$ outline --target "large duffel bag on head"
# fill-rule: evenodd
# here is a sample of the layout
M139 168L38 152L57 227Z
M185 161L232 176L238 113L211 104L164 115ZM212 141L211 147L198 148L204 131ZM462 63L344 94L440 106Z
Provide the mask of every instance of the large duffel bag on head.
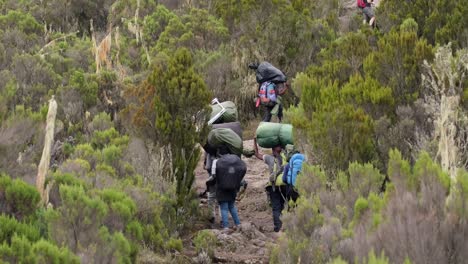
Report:
M242 155L243 150L243 143L241 138L232 130L228 128L215 128L209 132L208 136L207 145L205 148L205 150L209 149L214 150L212 149L227 148L230 154Z
M226 123L214 124L212 125L212 129L221 128L226 128L230 129L236 133L242 140L243 136L243 131L240 122L228 122L230 123Z
M214 123L216 124L219 123L223 123L234 122L238 121L238 114L236 105L232 102L230 101L226 101L221 103L220 103L226 110L223 115L218 118ZM211 119L217 115L222 109L220 105L216 104L212 105L211 104L212 111L210 116L210 120Z
M257 83L261 84L262 83L268 81L275 83L283 83L287 81L287 77L286 76L282 71L278 69L268 62L267 63L266 61L259 64L257 69L256 70L256 79Z
M293 144L293 129L292 125L288 124L275 123L269 122L261 122L256 130L256 134L257 142L260 147L267 148L272 148L276 146L280 145L284 147L288 144Z

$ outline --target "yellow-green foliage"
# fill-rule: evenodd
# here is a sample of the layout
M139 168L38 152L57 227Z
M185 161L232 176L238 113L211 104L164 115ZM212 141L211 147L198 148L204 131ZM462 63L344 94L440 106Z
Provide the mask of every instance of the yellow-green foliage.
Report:
M196 236L193 241L193 243L198 253L205 252L211 257L215 256L214 255L214 249L216 248L217 244L218 243L217 238L213 233L208 230L203 230L199 232L198 232Z
M171 237L168 242L167 241L166 247L168 250L179 251L181 251L183 248L182 240L180 239L173 238Z
M428 40L432 44L444 44L451 42L458 48L467 47L464 38L467 34L462 29L467 28L468 23L464 17L468 11L466 4L463 0L456 0L448 3L441 1L437 1L431 2L430 8L428 8L427 2L423 0L412 1L408 2L403 2L396 0L382 1L381 9L382 19L391 23L388 26L396 26L409 18L413 19L419 26L415 28L417 33Z
M40 237L39 230L33 226L28 224L17 221L14 217L10 217L2 214L0 217L0 223L2 228L0 230L0 243L5 243L10 244L15 234L19 236L24 237L29 241L33 242L38 241Z
M72 253L66 248L60 248L45 240L40 240L35 242L29 241L25 236L14 235L10 244L5 243L0 246L0 260L6 261L8 263L71 263L76 264L80 263L79 258Z
M100 192L100 196L103 201L108 205L109 210L117 216L121 217L127 221L135 215L136 209L136 205L134 201L124 193L117 190L105 189Z
M2 203L0 206L0 212L10 214L20 219L24 218L34 213L35 209L38 208L40 198L39 194L35 188L21 180L17 179L13 180L7 175L0 174L0 198L2 199Z
M92 107L92 106L96 105L97 101L98 87L99 89L95 76L90 75L84 73L81 69L73 72L70 77L70 87L77 90L80 94L84 103L86 108Z

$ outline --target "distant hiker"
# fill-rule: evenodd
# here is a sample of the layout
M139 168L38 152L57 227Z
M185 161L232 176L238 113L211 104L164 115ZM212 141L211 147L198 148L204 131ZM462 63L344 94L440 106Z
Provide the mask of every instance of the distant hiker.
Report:
M281 122L283 117L283 109L281 100L282 100L281 96L285 93L288 87L287 82L287 78L283 72L276 68L268 62L263 62L259 64L255 63L249 64L249 68L256 70L256 80L259 85L257 98L256 103L257 108L261 105L265 110L263 121L270 122L273 115L277 115L279 122Z
M357 0L357 6L362 10L363 16L364 18L363 23L367 23L371 26L374 27L375 25L375 16L374 12L372 8L372 3L373 5L374 0Z
M296 149L294 145L286 145L285 150L286 148L286 158L287 164L284 168L283 175L283 182L286 183L287 188L286 193L286 199L295 203L299 196L299 194L297 191L297 176L301 173L303 164L305 160L305 156Z
M256 139L254 139L254 143L255 155L258 159L263 160L267 164L269 171L269 180L266 187L266 190L271 204L273 217L274 229L275 232L279 232L282 227L282 222L280 218L284 208L284 204L286 200L285 194L287 193L287 188L285 184L282 179L283 169L283 165L285 161L285 156L282 154L283 148L279 145L272 148L272 155L262 155L259 153Z
M237 228L241 224L235 204L237 193L241 187L241 183L246 173L246 166L245 162L241 160L239 156L231 154L224 154L219 159L212 161L214 162L212 171L212 175L214 175L216 182L216 198L220 206L222 222L222 228L227 229L229 228L228 214L230 213Z

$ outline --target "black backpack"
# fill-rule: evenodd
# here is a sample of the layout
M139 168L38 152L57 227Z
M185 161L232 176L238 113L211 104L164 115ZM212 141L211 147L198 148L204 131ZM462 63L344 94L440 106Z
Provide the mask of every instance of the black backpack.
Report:
M217 188L221 190L228 191L235 191L239 189L242 180L246 173L247 168L245 162L241 160L239 156L232 154L227 154L221 156L216 163L216 174Z

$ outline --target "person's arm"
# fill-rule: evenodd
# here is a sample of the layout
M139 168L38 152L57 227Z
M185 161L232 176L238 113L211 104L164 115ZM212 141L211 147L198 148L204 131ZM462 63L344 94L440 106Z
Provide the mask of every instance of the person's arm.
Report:
M257 141L256 143L256 138L254 138L254 147L255 155L258 159L263 160L263 155L260 154L258 148Z

